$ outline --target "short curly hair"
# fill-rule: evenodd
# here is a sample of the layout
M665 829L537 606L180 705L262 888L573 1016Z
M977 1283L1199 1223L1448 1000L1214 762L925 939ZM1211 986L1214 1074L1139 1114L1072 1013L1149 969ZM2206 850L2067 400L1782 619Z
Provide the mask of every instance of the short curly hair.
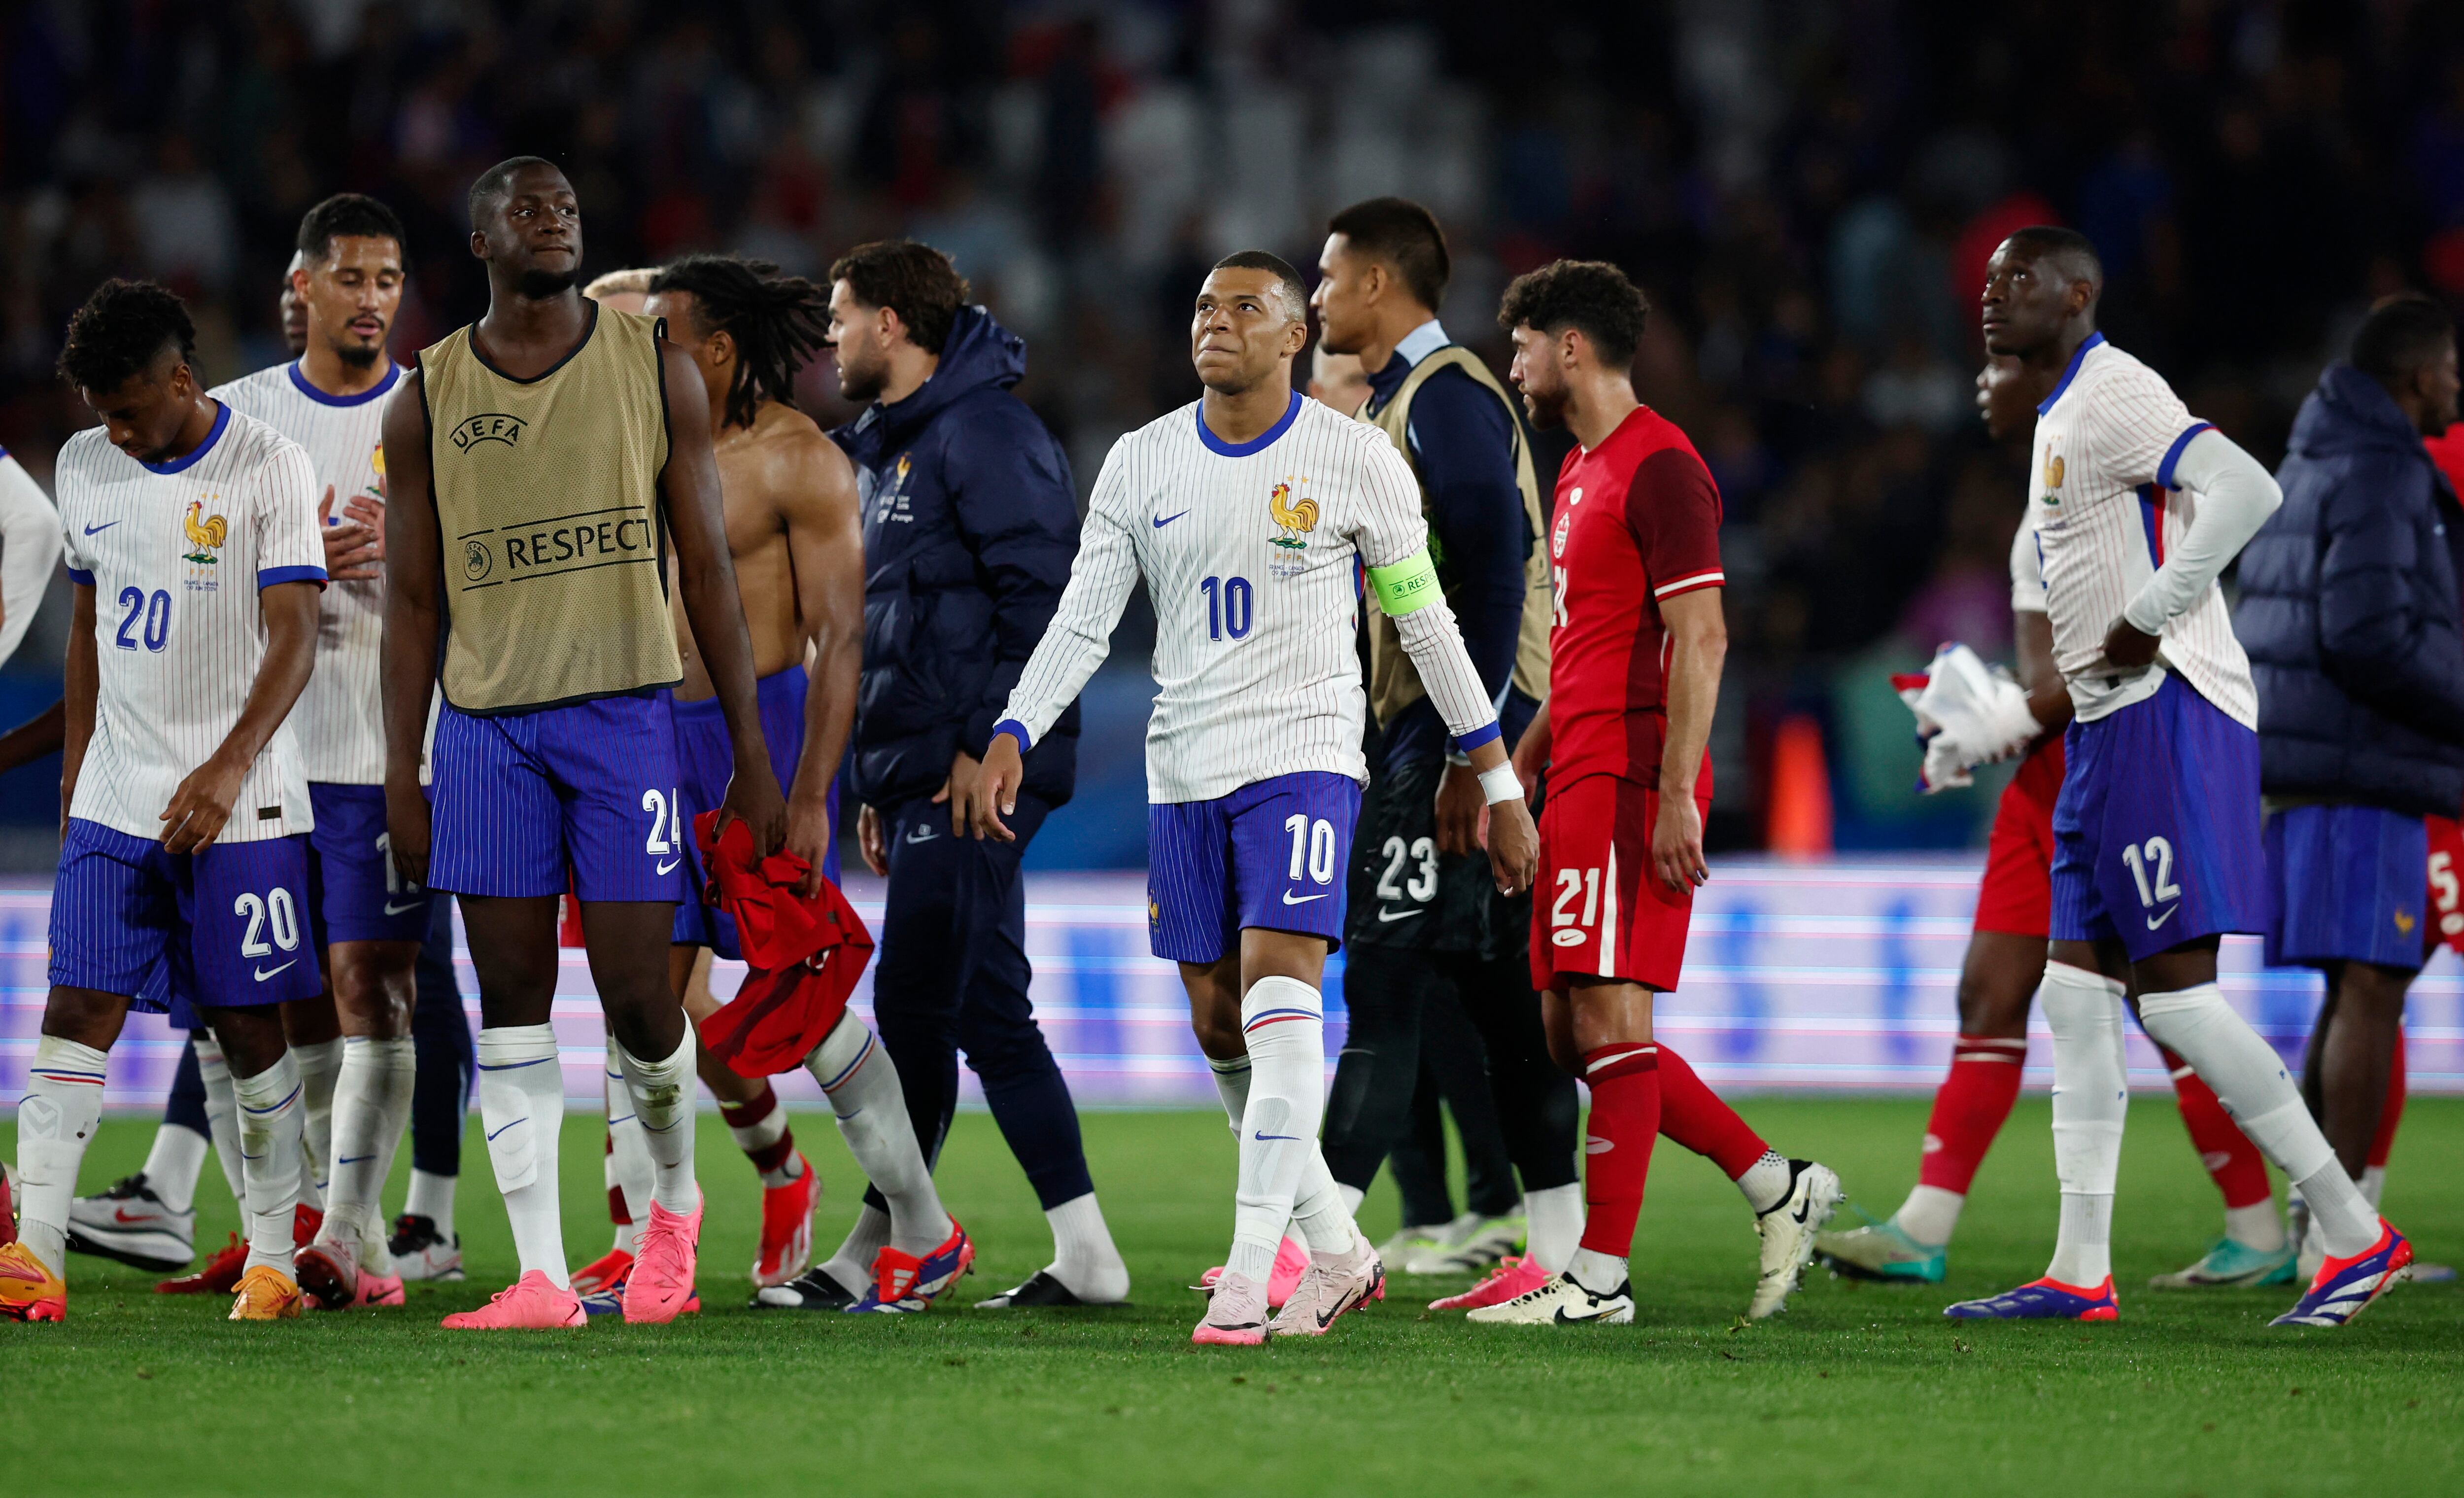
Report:
M1516 277L1505 291L1498 315L1499 326L1508 331L1522 324L1551 335L1570 326L1582 331L1605 365L1620 369L1631 365L1645 328L1649 306L1646 297L1617 266L1604 262L1561 259Z
M970 299L972 289L946 253L916 241L901 239L861 243L838 258L827 270L828 282L846 280L858 302L872 308L896 311L915 346L936 355L941 352L958 312Z
M75 387L101 392L116 390L133 377L146 370L166 347L176 346L183 360L193 363L196 345L195 327L182 298L156 281L114 278L100 284L69 320L66 341L57 359L57 373Z

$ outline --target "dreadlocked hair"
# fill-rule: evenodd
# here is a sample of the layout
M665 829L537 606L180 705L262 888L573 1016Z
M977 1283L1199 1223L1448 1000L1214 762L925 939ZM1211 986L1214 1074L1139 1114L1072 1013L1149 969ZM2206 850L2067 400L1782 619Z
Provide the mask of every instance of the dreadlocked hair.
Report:
M793 383L798 369L827 345L828 289L803 277L782 275L774 263L732 255L700 253L684 256L661 268L649 283L649 294L685 293L694 297L692 320L702 337L725 330L737 344L737 363L724 411L728 424L750 426L762 400L773 400L793 406Z

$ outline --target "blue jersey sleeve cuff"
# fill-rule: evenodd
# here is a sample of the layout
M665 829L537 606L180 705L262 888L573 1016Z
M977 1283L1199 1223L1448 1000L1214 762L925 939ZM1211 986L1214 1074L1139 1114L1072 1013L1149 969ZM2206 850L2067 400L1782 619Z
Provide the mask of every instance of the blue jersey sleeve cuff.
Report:
M73 583L79 585L92 586L96 584L93 572L71 567L66 569L68 576Z
M1502 730L1499 724L1493 721L1468 734L1457 738L1455 741L1458 750L1466 754L1481 746L1502 738Z
M1015 719L1003 718L996 723L992 732L995 736L1005 734L1012 736L1018 742L1022 756L1032 747L1032 738L1023 724Z
M2158 466L2157 485L2169 491L2175 489L2176 469L2180 458L2190 442L2202 432L2214 430L2212 423L2199 421L2176 436Z
M297 582L313 582L323 587L328 582L328 574L324 568L311 564L261 569L257 574L257 584L261 589L281 584Z

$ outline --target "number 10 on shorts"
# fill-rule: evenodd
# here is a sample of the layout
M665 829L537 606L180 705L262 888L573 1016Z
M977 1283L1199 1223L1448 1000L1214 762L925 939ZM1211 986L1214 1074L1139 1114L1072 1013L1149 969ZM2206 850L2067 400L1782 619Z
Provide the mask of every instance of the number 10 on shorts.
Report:
M1284 826L1291 840L1287 880L1296 884L1302 879L1305 866L1309 879L1319 885L1331 884L1337 857L1334 829L1329 821L1296 813L1286 819Z

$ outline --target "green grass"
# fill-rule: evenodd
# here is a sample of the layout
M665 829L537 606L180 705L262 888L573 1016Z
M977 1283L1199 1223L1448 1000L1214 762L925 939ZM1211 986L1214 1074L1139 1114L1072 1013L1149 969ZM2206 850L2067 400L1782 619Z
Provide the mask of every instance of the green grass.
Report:
M2270 1332L2284 1290L2167 1296L2131 1288L2197 1255L2214 1230L2218 1207L2166 1101L2141 1102L2123 1163L2116 1252L2124 1320L2114 1326L1947 1324L1940 1306L2040 1273L2057 1211L2044 1102L2020 1107L1971 1197L1947 1287L1910 1289L1812 1280L1780 1322L1738 1327L1753 1274L1753 1238L1741 1201L1709 1165L1661 1143L1637 1250L1638 1324L1584 1331L1473 1328L1419 1304L1463 1282L1397 1281L1392 1299L1322 1340L1201 1352L1186 1342L1199 1301L1182 1287L1221 1255L1230 1225L1231 1148L1218 1117L1199 1113L1094 1113L1085 1121L1095 1176L1137 1284L1131 1308L1081 1313L941 1311L915 1319L754 1314L741 1310L755 1223L753 1181L714 1119L703 1121L705 1314L664 1329L598 1324L582 1333L447 1334L435 1317L482 1301L513 1269L504 1219L474 1135L461 1210L473 1279L414 1292L407 1310L238 1327L212 1302L150 1295L151 1276L78 1259L65 1327L0 1327L0 1378L11 1418L0 1493L750 1493L880 1494L1739 1492L2306 1495L2450 1490L2464 1445L2464 1297L2451 1288L2406 1286L2341 1333ZM1912 1102L1768 1100L1744 1110L1780 1147L1830 1159L1867 1207L1887 1212L1911 1181L1924 1112ZM970 1301L1039 1267L1049 1240L988 1117L966 1114L946 1152L942 1187L983 1248ZM2388 1208L2432 1261L2464 1258L2464 1204L2437 1170L2464 1145L2464 1103L2419 1100L2407 1117ZM562 1133L569 1242L577 1264L604 1246L598 1127L577 1115ZM799 1114L797 1131L829 1184L818 1235L832 1245L852 1214L857 1179L825 1117ZM115 1119L88 1156L88 1190L138 1165L151 1125ZM233 1214L210 1168L199 1231L218 1243ZM1363 1221L1382 1236L1397 1209L1382 1184Z

